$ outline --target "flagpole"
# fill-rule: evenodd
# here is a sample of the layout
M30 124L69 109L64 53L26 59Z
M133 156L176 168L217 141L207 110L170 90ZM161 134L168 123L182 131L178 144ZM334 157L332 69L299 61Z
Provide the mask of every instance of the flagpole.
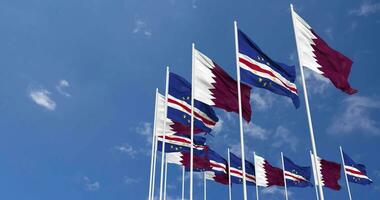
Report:
M228 147L228 174L229 180L228 178L229 184L229 188L228 186L229 192L229 200L232 200L232 195L231 180L230 165L230 150Z
M155 188L155 184L156 170L157 154L157 136L153 138L155 139L153 140L155 144L154 148L154 152L153 167L153 172L152 183L152 187L151 200L155 199L154 198ZM155 132L156 134L156 131Z
M288 200L288 199L287 184L285 174L285 170L284 161L283 152L281 152L281 157L282 163L283 173L284 183L285 195L285 199Z
M315 166L313 161L313 157L311 151L309 151L310 155L310 158L312 162L312 168L313 172L314 186L316 195L316 199L319 200L318 190L318 186L317 186L318 184L316 178L317 180Z
M166 71L166 76L165 95L165 106L164 110L163 135L162 145L161 158L161 164L160 183L160 189L159 200L163 200L163 193L162 195L163 189L164 174L165 154L165 149L166 131L166 123L167 111L168 97L169 79L169 66L167 66Z
M342 147L340 146L341 159L342 159L343 166L345 177L347 187L349 198L351 200L352 200L352 198L349 184L347 175L345 167L345 162L344 160Z
M167 155L165 152L165 171L164 175L165 173L164 182L164 192L163 196L164 195L163 199L166 200L167 194L166 196L167 186L167 176L168 166L167 159Z
M154 188L153 177L155 174L153 168L155 160L154 157L155 157L154 155L156 151L155 150L155 140L156 134L155 136L156 131L156 127L157 111L158 92L158 88L156 88L155 96L155 100L154 117L153 126L152 139L152 143L151 158L150 175L149 191L149 195L148 199L152 200L152 195Z
M190 124L191 130L191 142L190 147L191 145L190 152L190 192L189 190L190 196L190 200L193 200L193 153L194 153L193 149L194 131L194 88L195 90L194 83L195 72L194 63L194 55L195 45L196 44L192 43L192 68L191 87L191 126Z
M259 193L258 188L259 190L257 182L257 175L256 168L257 170L256 163L256 154L254 151L254 166L255 170L254 168L255 172L255 180L256 194L256 200L259 200Z
M182 200L184 200L185 186L184 188L185 182L185 166L182 166Z
M290 4L292 15L291 13L292 17L294 32L297 49L299 64L301 75L302 82L305 102L307 115L311 141L314 160L314 162L315 166L317 162L317 152L314 135L312 122L310 110L309 105L306 83L304 76L303 68L303 64L300 57L299 46L297 39L297 34L295 30L294 15L293 5L291 4ZM320 182L321 182L320 173L317 173L318 186L320 199L324 200L324 198L322 186ZM316 165L316 169L318 170L319 169Z
M244 200L247 200L247 190L246 179L245 160L244 141L243 125L242 108L241 95L240 76L239 58L238 55L239 51L237 50L239 49L238 44L238 34L237 23L238 22L234 21L234 25L235 43L236 65L237 73L237 79L238 95L239 115L240 138L241 148L242 165L243 177L243 194Z
M204 200L207 200L207 184L206 186L207 182L206 177L206 172L203 172L203 176L204 188Z

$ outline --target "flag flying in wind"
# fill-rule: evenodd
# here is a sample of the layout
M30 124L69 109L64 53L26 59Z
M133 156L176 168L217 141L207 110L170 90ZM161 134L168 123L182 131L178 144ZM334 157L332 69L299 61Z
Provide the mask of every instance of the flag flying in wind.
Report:
M195 148L193 152L193 170L195 171L202 172L210 170L210 163L208 157L208 148L206 145L205 147L201 149L197 149ZM190 171L190 149L186 149L180 152L166 153L167 161L169 163L180 165L184 166L186 171Z
M299 49L298 48L300 62L303 66L308 68L315 72L324 76L328 78L335 86L337 88L348 94L353 94L357 92L357 90L352 88L349 83L348 80L351 68L353 62L347 57L339 52L331 48L321 37L316 34L309 24L300 17L296 12L292 11L293 20L297 45Z
M312 186L312 183L310 182L311 174L311 167L302 167L297 165L287 157L283 156L284 162L284 172L285 176L286 184L289 187L305 187Z
M189 136L187 135L173 134L175 135L165 135L165 152L174 152L189 151L189 150L191 146L191 140ZM206 138L204 137L198 136L194 136L194 148L202 150L201 149L205 148L206 142ZM162 152L162 146L163 136L158 136L157 150Z
M205 172L206 176L207 179L212 180L219 183L226 185L228 185L229 181L228 172L228 164L226 160L220 155L214 151L210 149L208 151L208 156L210 164L210 168L211 170Z
M241 158L230 152L230 169L231 183L240 184L244 183L243 182L243 179L242 162ZM256 181L255 174L255 170L254 165L250 162L246 160L245 161L246 181L247 185L254 185Z
M321 178L320 183L321 181L322 186L324 186L334 190L340 190L341 187L338 182L341 176L340 171L342 166L338 163L333 162L322 159L319 157L317 157L317 165L316 173L319 173L319 177ZM314 167L314 159L312 154L311 153L311 159Z
M217 107L225 110L229 112L239 112L238 102L238 98L237 81L232 78L227 72L212 60L203 54L199 51L195 49L194 52L194 77L194 84L196 89L194 92L194 98L208 105ZM250 92L251 88L245 84L241 83L242 109L242 114L245 120L249 122L251 118Z
M297 88L294 83L296 79L296 74L294 66L288 66L284 64L274 61L268 56L245 34L240 30L238 30L238 39L239 51L238 55L241 77L241 81L242 81L256 87L264 88L274 93L281 95L286 96L291 98L296 108L298 108L300 103L299 100Z
M271 165L263 157L255 155L254 157L256 174L257 185L260 186L264 187L268 187L274 185L280 186L284 186L284 181L283 170L279 168L274 167Z
M185 134L189 134L190 129L185 127L190 127L191 119L191 84L183 78L176 74L170 72L169 79L169 83L168 106L168 118L176 122L183 124L182 129L185 132L179 132ZM194 99L194 123L195 133L204 132L209 133L218 121L218 118L215 113L212 107Z
M355 183L364 185L371 184L372 182L372 180L368 177L365 165L357 163L350 158L347 154L343 152L344 164L345 164L344 169L347 175L348 181Z

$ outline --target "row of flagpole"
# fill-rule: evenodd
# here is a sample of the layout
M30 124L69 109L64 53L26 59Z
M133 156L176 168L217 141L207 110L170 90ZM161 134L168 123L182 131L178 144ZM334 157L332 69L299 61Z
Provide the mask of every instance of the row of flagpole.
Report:
M243 189L243 199L247 200L247 194L246 171L245 165L244 134L243 125L242 106L240 69L239 62L239 54L238 31L237 23L235 20L234 25L234 34L236 63L238 96L240 144L241 150ZM296 31L293 6L290 5L297 51L302 85L304 94L304 98L311 143L313 164L312 163L313 170L320 170L320 167L315 163L318 163L318 157L310 108L309 103L306 83L303 68L304 64L301 59L300 48L297 38L298 34ZM191 92L191 108L190 139L191 143L190 154L190 168L189 199L193 200L193 159L194 153L193 149L194 133L194 89L195 91L194 82L195 73L194 66L194 55L195 45L193 42L192 47L192 72L191 85L192 83ZM163 121L163 135L162 146L160 179L159 200L166 200L167 163L165 154L166 124L166 120ZM149 184L149 198L153 200L154 196L157 150L157 138L155 134L157 130L156 121L157 117L155 113L154 119L153 136L152 143L151 170ZM317 199L324 200L323 187L322 189L321 178L319 173L314 173ZM169 81L169 67L167 67L166 72L165 99L165 106L164 115L167 116L168 93ZM185 186L184 186L185 170L183 167L182 178L182 199L184 199ZM204 173L204 199L206 199L206 176ZM352 199L347 178L346 170L345 175L350 200ZM232 197L231 192L231 181L229 177L229 199L231 200ZM285 191L286 200L288 199L286 181L284 175ZM259 199L258 192L258 188L256 183L256 198ZM282 164L284 169L283 155L281 153ZM158 97L158 92L156 89L156 104ZM228 162L230 162L229 155L228 153ZM341 150L342 161L343 159L343 155Z

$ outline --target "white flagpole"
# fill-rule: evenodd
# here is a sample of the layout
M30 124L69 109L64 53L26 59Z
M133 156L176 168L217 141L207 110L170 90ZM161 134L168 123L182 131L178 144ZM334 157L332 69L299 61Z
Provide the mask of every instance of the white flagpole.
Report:
M305 102L307 115L309 128L311 141L313 154L315 165L317 162L317 152L314 135L312 122L310 110L309 105L308 97L305 79L304 76L303 68L303 64L301 60L299 49L299 45L297 39L297 33L294 21L294 13L293 6L294 5L290 4L292 15L293 26L294 30L295 38L297 49L299 64L301 75L302 82ZM324 200L324 198L322 186L320 182L321 181L319 172L317 175L318 185L319 191L319 195L321 200ZM317 166L316 169L318 169Z
M244 200L247 200L247 190L246 179L245 160L244 141L243 125L242 108L241 95L240 76L239 58L238 54L239 52L238 41L238 34L237 23L238 22L234 21L235 44L236 62L237 76L238 98L239 112L239 119L240 133L241 153L242 164L243 178L243 192Z
M165 149L166 131L166 122L167 112L168 96L169 78L169 67L167 67L166 70L166 76L165 95L165 107L164 111L163 134L162 146L161 157L161 164L160 183L160 189L159 200L163 200L163 187L164 175L165 153Z
M314 160L313 162L313 157L311 151L309 152L310 154L310 156L312 164L313 176L314 182L314 186L316 195L316 199L319 200L318 189L317 175L315 174L317 173L315 167Z
M259 200L259 190L257 182L257 173L256 168L257 170L256 163L256 155L254 151L254 161L255 175L255 180L256 194L256 200Z
M182 166L182 200L184 200L185 186L184 188L185 182L185 166Z
M194 89L195 91L194 82L195 74L194 61L194 57L195 45L196 44L192 43L192 69L191 88L191 139L190 158L190 192L189 190L190 196L190 200L193 200L193 153L194 153L193 149L194 131Z
M206 186L207 182L206 177L206 172L203 172L203 176L204 188L204 200L207 200L207 184Z
M343 166L345 177L347 187L349 198L351 200L352 200L352 198L349 184L347 175L345 167L345 163L343 155L342 147L340 146L341 159L342 159Z
M154 148L154 152L153 167L153 172L152 183L152 187L151 200L155 199L154 198L155 188L155 183L156 171L157 149L157 136L155 136L153 142L155 143ZM156 134L156 131L155 132Z
M158 88L156 88L155 97L155 101L154 118L153 128L152 139L152 143L151 158L150 175L149 192L149 194L148 199L152 200L153 193L154 189L153 177L155 176L154 170L153 167L154 169L155 158L154 160L155 155L154 154L156 153L155 149L156 125L157 114L158 98Z
M229 192L229 200L232 200L232 194L231 181L230 166L230 150L228 147L228 170L229 184L229 188L228 186Z
M164 186L163 199L166 200L167 194L166 196L167 186L167 174L168 168L167 157L166 159L167 155L165 152L165 171L164 182Z
M283 152L281 152L281 157L282 163L283 173L284 183L285 195L285 199L288 200L287 184L286 182L285 171L284 161Z

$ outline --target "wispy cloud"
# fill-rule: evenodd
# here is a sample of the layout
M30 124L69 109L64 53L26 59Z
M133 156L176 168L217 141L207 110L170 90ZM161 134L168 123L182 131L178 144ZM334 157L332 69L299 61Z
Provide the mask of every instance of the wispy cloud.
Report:
M244 133L251 137L262 140L266 140L268 137L270 133L269 131L263 128L256 124L252 123L245 123L243 127L244 129Z
M220 118L218 122L213 129L212 132L213 133L216 135L217 135L222 131L223 127L224 120Z
M264 195L272 195L270 196L277 195L281 195L283 197L285 194L285 190L282 188L273 187L269 187L267 188L263 188L265 189L261 190L261 193ZM292 194L288 189L288 196L292 196Z
M272 146L278 148L285 146L285 145L289 147L294 151L295 151L299 141L288 129L282 126L280 126L275 130L274 137L273 136L274 140Z
M380 3L373 3L369 1L363 1L359 7L360 8L350 10L349 13L349 14L353 14L359 16L367 16L373 14L374 14L380 11Z
M121 153L125 154L132 158L136 158L135 157L138 152L134 147L128 144L123 144L121 145L115 146L114 148Z
M152 123L146 122L140 122L138 126L136 127L135 131L142 136L146 137L147 141L150 143L152 142L152 138L153 130L152 125L153 127Z
M63 90L65 90L65 89L70 87L70 85L68 81L66 80L60 80L57 86L56 87L57 91L62 95L68 97L72 96L71 95Z
M150 29L145 21L141 19L136 19L135 22L135 24L132 32L135 34L142 34L147 37L148 37L148 38L152 36L152 33Z
M380 126L378 122L372 118L373 114L380 109L380 100L376 100L368 97L360 96L350 96L343 101L343 111L339 114L334 117L332 123L328 129L328 132L332 134L345 134L350 133L354 131L359 131L362 133L368 133L374 135L380 135Z
M89 191L96 191L100 189L100 183L97 181L92 181L89 177L85 176L84 175L83 180L85 185L85 189Z
M309 91L314 94L321 94L325 93L325 92L328 87L330 83L330 81L322 75L316 73L306 68L303 69L305 69L304 72L305 78L307 81L307 85L308 91ZM301 80L298 82L301 83ZM299 79L301 78L300 76Z
M124 180L125 183L128 184L136 184L141 182L141 178L135 178L129 177L125 177Z
M253 105L252 107L257 110L260 111L264 111L272 107L272 106L275 101L275 96L266 91L259 91L261 92L256 91L251 93L251 101Z
M40 89L30 89L29 94L29 96L36 104L45 108L48 110L53 111L56 109L56 103L51 99L50 95L51 93L47 90L42 88Z

